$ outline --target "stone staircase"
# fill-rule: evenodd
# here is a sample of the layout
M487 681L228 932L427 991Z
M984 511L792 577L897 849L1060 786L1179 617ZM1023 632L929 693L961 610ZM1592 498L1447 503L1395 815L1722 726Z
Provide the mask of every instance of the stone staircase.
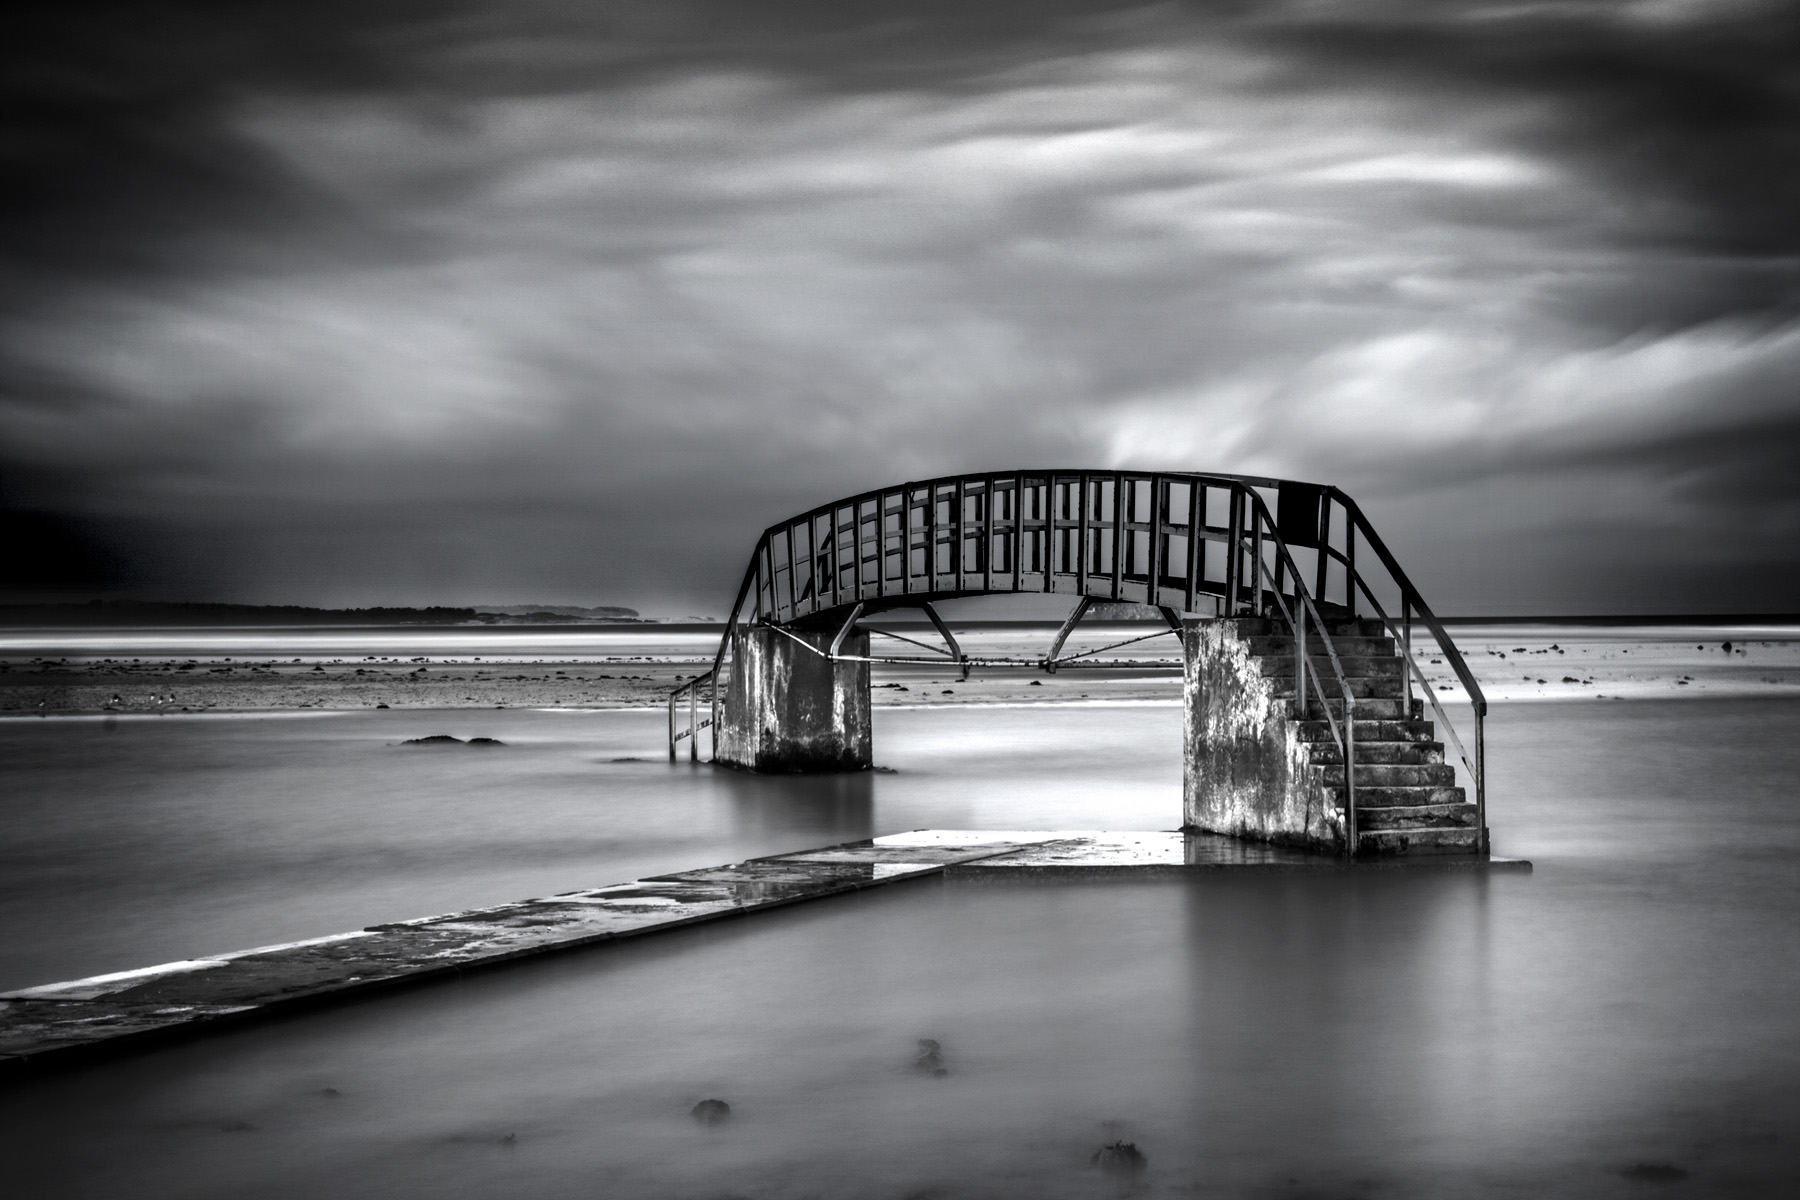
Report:
M1352 694L1356 697L1355 772L1359 855L1479 854L1483 838L1477 822L1477 807L1456 784L1455 767L1445 762L1444 745L1435 739L1434 722L1423 718L1424 700L1405 701L1405 658L1378 620L1327 616L1325 622ZM1280 619L1239 618L1236 623L1258 667L1290 705L1290 721L1311 756L1311 767L1327 799L1341 811L1346 801L1344 760L1311 684L1306 712L1294 713L1295 642ZM1314 672L1341 731L1344 713L1339 684L1323 646L1314 635L1308 639L1309 672Z

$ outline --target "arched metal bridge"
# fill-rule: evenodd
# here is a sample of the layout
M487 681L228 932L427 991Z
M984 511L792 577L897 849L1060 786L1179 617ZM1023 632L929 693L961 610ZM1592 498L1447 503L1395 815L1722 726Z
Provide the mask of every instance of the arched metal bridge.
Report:
M933 606L937 601L970 596L1041 593L1069 595L1076 603L1044 657L1028 664L1056 670L1063 644L1094 601L1154 606L1175 631L1181 615L1272 617L1295 636L1297 694L1321 706L1346 763L1354 764L1354 697L1326 625L1331 617L1374 616L1404 649L1408 710L1416 693L1433 708L1446 740L1468 769L1478 805L1486 806L1482 732L1488 704L1460 652L1353 499L1334 486L1237 474L1051 469L967 474L903 483L833 501L767 528L756 542L712 668L670 696L670 750L684 739L697 759L699 730L715 724L734 630L743 622L783 629L838 629L829 656L839 658L846 636L863 618L899 608L921 608L944 639L944 649L876 629L916 648L869 661L954 663L963 668L1001 660L969 659ZM1473 735L1467 747L1417 662L1414 643L1421 639L1453 670L1469 697ZM1311 667L1322 646L1329 672Z

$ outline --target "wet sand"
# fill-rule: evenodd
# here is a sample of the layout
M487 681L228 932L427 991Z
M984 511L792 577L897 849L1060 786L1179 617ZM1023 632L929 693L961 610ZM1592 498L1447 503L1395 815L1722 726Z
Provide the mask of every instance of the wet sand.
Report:
M14 664L0 671L0 714L56 713L246 711L309 709L343 711L380 707L422 709L487 708L644 708L664 705L673 688L706 669L710 663L672 662L617 664L562 662L485 664L466 661L435 661L427 665L195 662L145 662L137 663ZM1011 702L1090 699L1173 700L1180 696L1180 669L1173 667L1078 669L1051 675L1025 668L987 668L965 681L954 671L896 668L878 670L873 694L876 705Z
M13 657L0 660L0 715L301 710L508 708L641 708L662 706L673 688L711 666L710 656L621 656L604 658L485 661L480 657L377 657L358 659ZM1800 638L1791 629L1751 638L1698 629L1639 631L1477 628L1455 632L1466 659L1489 701L1660 697L1682 695L1776 696L1800 690ZM1024 666L977 666L966 681L951 666L876 665L873 700L878 706L1063 701L1176 701L1181 696L1180 663L1169 656L1062 667L1056 674ZM1418 664L1444 704L1468 699L1449 666L1426 648L1417 649ZM1003 649L1017 658L1040 649L1010 635Z

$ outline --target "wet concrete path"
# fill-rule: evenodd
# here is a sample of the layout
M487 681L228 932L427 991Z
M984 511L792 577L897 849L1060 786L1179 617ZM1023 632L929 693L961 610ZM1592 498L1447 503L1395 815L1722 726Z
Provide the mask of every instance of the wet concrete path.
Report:
M1455 858L1359 863L1222 837L1164 832L922 830L837 846L772 856L289 943L0 993L0 1075L11 1075L195 1033L214 1026L538 955L632 937L910 879L945 873L995 882L1019 878L1179 875L1208 870L1360 870L1383 866L1530 869L1516 860Z

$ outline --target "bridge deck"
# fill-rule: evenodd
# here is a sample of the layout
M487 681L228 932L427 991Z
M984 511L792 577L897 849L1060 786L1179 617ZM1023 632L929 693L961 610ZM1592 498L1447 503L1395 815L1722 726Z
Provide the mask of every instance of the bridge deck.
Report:
M1355 862L1216 836L1158 832L924 830L392 924L314 939L0 993L0 1074L50 1066L239 1021L515 960L767 909L893 882L946 873L995 881L1010 878L1173 875L1212 870L1369 870L1395 866L1455 868L1524 867L1529 863L1471 857Z

